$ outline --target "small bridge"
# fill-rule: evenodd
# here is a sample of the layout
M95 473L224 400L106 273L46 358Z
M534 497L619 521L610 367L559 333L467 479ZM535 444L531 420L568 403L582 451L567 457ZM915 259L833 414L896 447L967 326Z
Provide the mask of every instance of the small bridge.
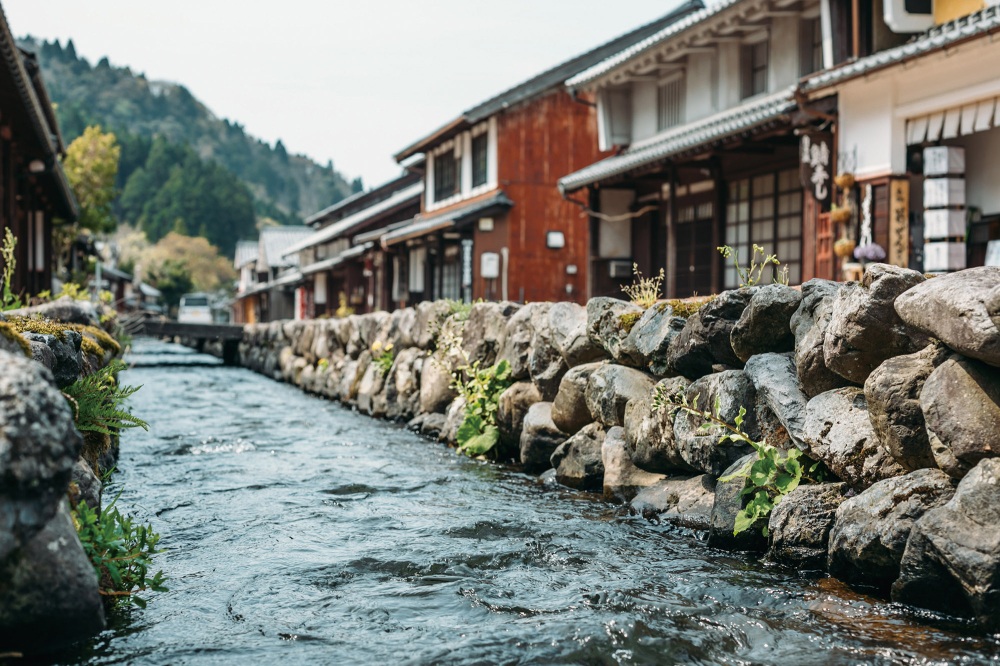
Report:
M221 357L225 365L239 365L239 343L242 338L244 329L242 325L181 323L164 317L141 314L123 316L120 321L123 327L128 334L162 338L180 337L184 343L196 348L199 352L203 351L207 342L221 342Z

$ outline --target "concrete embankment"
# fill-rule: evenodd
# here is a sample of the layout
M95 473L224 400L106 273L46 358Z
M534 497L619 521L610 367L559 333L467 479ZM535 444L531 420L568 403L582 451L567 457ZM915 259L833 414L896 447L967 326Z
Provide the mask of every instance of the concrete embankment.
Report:
M687 303L660 302L646 309L614 298L593 298L585 307L568 303L477 303L468 311L445 302L422 303L415 308L335 319L248 326L240 349L243 366L378 417L403 420L430 437L454 443L467 411L451 380L463 368L487 368L505 360L513 383L500 396L495 418L500 450L508 452L529 472L545 474L568 486L599 490L645 516L707 531L710 545L763 552L769 559L802 568L825 569L848 582L881 588L899 601L972 617L991 630L1000 629L1000 542L991 526L1000 518L1000 329L1000 268L980 268L931 279L913 271L874 263L857 284L810 280L799 290L772 284L720 293L696 310ZM782 468L755 486L779 504L747 529L738 529L755 495L743 493L750 481L734 474L766 456L740 438L720 439L738 419L748 440L772 447ZM704 428L705 417L691 412L695 403L716 420ZM804 472L789 458L809 466Z
M80 542L69 512L80 501L99 511L102 485L96 472L113 468L118 448L106 435L89 432L84 435L76 428L73 407L61 390L108 364L121 350L102 327L99 311L90 303L61 299L46 305L0 314L0 655L57 649L103 630L105 618L95 570Z

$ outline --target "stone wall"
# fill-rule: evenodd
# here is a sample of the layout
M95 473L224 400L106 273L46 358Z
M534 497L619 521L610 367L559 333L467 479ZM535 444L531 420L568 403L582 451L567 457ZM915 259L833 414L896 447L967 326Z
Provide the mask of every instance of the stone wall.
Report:
M452 443L464 410L449 382L461 355L438 349L439 339L459 337L468 360L485 365L508 360L515 383L501 396L498 417L501 439L525 469L573 487L598 490L649 518L707 531L710 545L763 552L769 559L803 568L824 569L847 581L882 588L896 600L974 617L993 630L1000 628L1000 463L1000 341L1000 268L978 268L931 279L905 269L874 263L859 282L808 281L799 290L773 284L724 292L684 319L665 301L646 309L612 298L593 298L585 307L569 303L478 303L464 322L443 302L334 320L271 323L248 327L240 350L244 366L379 417L401 420L428 436ZM741 508L743 481L718 482L755 455L748 446L719 441L719 431L701 429L697 416L652 407L656 387L717 408L729 423L746 408L745 431L783 449L797 448L829 470L825 482L798 486L770 513L766 538L760 525L734 536L734 519ZM372 361L372 346L394 345L395 361L385 374Z
M102 487L92 464L81 458L85 440L75 426L73 411L61 391L81 376L106 365L116 353L116 345L102 332L98 310L88 303L63 299L45 305L0 315L0 654L55 650L96 633L106 626L95 570L83 549L70 515L70 502L84 502L99 511ZM118 452L114 446L101 461L104 469L112 467ZM36 332L25 332L22 317L29 317Z

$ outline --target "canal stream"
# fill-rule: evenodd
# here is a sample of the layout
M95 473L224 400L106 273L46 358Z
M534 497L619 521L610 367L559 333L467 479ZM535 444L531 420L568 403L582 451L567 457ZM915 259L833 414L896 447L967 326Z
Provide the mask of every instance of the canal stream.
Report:
M124 490L119 503L155 525L167 550L156 561L169 577L169 592L152 595L148 607L117 616L108 631L60 663L124 664L436 664L634 663L733 664L946 664L1000 661L1000 641L958 624L854 593L830 579L761 564L754 558L709 549L697 536L622 515L620 509L591 495L541 485L534 478L500 466L469 460L390 423L378 421L242 369L214 366L215 360L169 344L139 341L129 359L136 366L124 375L126 383L145 385L130 401L135 413L150 422L150 432L129 431L122 438L120 469L113 483Z

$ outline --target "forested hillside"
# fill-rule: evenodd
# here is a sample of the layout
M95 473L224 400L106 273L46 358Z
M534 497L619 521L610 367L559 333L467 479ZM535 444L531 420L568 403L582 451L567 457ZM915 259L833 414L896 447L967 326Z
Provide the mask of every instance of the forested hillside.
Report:
M39 41L29 37L20 40L23 48L36 54L67 144L93 124L115 133L122 148L118 185L121 195L114 207L119 219L141 227L154 242L172 230L205 237L229 255L237 238L255 235L255 217L271 217L282 223L294 223L362 188L359 179L351 184L329 164L324 167L301 155L290 155L279 140L273 147L247 134L240 124L217 118L182 85L150 81L126 67L112 67L105 57L95 65L77 56L72 41L66 43Z

